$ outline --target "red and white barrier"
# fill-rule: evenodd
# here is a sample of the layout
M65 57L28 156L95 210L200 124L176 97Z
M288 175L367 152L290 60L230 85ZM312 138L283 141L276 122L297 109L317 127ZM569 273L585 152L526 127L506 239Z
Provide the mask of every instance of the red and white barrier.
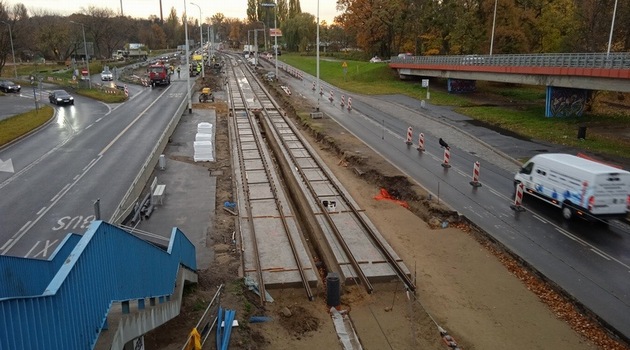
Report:
M481 185L481 183L479 181L480 165L479 161L476 161L474 164L473 170L472 181L469 183L474 187L480 187Z
M319 91L320 96L323 96L324 92L323 91L323 86L320 86L320 93Z
M315 91L316 89L316 84L314 80L312 83L312 91Z
M448 148L444 148L444 155L443 162L441 165L445 168L449 168L451 167L450 162L450 151Z
M334 94L333 90L330 90L330 93L329 100L332 104L334 100Z
M342 106L342 108L345 104L345 95L342 94L341 97L340 106Z
M124 88L124 92L126 97L130 96L129 95L129 93L127 85L125 83Z
M424 135L425 134L421 133L419 134L418 143L418 148L417 146L418 151L422 152L425 151L424 142L425 144Z
M347 110L350 111L352 110L352 101L351 97L348 97L348 99Z
M406 143L407 145L411 145L412 143L412 137L413 129L410 125L407 130L406 139Z
M523 195L524 189L524 185L520 182L516 187L514 202L514 204L510 206L511 208L512 209L518 212L524 211L525 210L522 206Z

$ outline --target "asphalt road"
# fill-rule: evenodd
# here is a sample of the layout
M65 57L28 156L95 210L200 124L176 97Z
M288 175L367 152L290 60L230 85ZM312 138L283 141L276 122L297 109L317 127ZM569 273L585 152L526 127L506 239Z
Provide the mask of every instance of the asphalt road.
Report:
M311 90L312 77L305 74L305 82L280 74L282 83L287 83L292 90L338 122L438 198L468 218L578 300L629 339L630 336L630 225L616 221L607 226L576 221L567 223L561 219L560 210L534 200L525 199L525 212L519 213L509 208L513 201L513 177L519 166L513 159L526 159L540 152L571 152L576 151L544 144L522 140L477 126L447 109L428 105L423 108L420 101L401 96L384 96L377 98L353 95L352 112L340 108L339 101L340 94L350 95L322 82L326 93L317 103L318 95ZM443 167L444 151L437 142L441 136L451 145L449 167ZM473 165L477 160L481 165L480 176L481 188L471 187ZM419 131L425 134L425 152L419 152L416 148ZM412 147L405 144L408 126L413 128ZM335 91L336 100L332 104L327 100L332 87Z
M0 254L47 259L68 232L81 233L94 218L93 202L100 198L101 217L107 220L112 215L158 139L186 94L185 80L180 80L168 86L154 89L130 86L130 101L116 105L108 105L75 95L75 106L57 106L54 120L38 132L0 151L0 160L12 159L15 173L0 172Z

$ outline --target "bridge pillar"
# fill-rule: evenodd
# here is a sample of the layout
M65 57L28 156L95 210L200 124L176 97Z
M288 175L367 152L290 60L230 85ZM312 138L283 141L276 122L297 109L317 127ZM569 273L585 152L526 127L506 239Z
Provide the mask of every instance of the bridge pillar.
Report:
M582 116L591 97L592 90L583 89L548 86L547 85L545 116L548 117L561 117Z
M471 92L476 90L476 80L456 79L448 78L447 82L448 92L451 93L460 93Z

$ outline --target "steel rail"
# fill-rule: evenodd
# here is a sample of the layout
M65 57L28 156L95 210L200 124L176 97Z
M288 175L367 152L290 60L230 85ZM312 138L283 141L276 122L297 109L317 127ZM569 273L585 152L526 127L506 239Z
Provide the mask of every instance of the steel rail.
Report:
M289 226L285 215L284 215L282 203L280 201L277 189L271 173L271 168L267 163L264 157L260 157L264 165L265 172L269 181L274 200L280 214L280 218L291 248L292 253L296 263L297 268L303 283L304 288L308 298L311 301L315 299L305 274L303 265L300 259L296 244L291 234ZM263 147L263 143L260 139L258 133L252 133L260 149ZM254 85L246 75L247 81L254 92L254 86L261 84L256 80ZM269 113L265 107L261 106L261 114L263 111L267 117ZM250 118L250 124L252 125L252 129L255 129L254 125L253 118ZM251 72L245 68L242 73L246 72L252 76ZM273 103L271 99L267 101ZM259 96L259 101L261 101Z

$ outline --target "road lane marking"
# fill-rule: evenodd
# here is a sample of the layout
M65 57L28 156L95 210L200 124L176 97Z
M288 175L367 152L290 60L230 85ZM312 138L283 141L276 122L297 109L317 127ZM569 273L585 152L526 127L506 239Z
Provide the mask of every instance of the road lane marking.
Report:
M139 119L144 116L149 109L156 103L161 100L161 97L168 92L172 85L171 85L166 89L148 106L131 122L106 146L99 152L98 156L101 156L121 138Z
M27 226L30 225L31 221L29 221L23 225L13 236L12 238L16 238L20 232L21 232L26 229Z
M53 202L56 201L57 198L72 184L68 183L49 201ZM85 171L85 167L84 170L82 171Z
M24 257L25 258L27 258L31 253L39 244L42 241L37 241L29 251L28 251Z
M9 239L9 241L8 239L6 243L5 241L5 243L1 248L0 246L0 250L3 250L7 245L11 243L13 239Z
M99 118L94 122L96 123L100 122L103 118L103 117Z
M611 260L611 259L603 254L592 248L590 250L603 258L609 261Z
M94 124L91 124L89 125L85 128L86 130L92 127Z
M58 193L56 200L41 213L37 216L35 220L27 222L13 237L15 240L1 250L0 255L4 255L5 254L40 220L72 187L78 183L101 158L99 157L94 159L89 163L89 167L87 167L75 181L71 183L69 187L62 193L59 195Z
M542 222L543 223L549 223L541 217L535 214L531 215L534 216L532 217Z
M42 207L36 214L37 215L39 215L42 211L46 209L46 207Z
M55 239L51 244L50 240L46 240L44 247L40 252L33 256L33 258L37 258L40 254L41 255L44 257L46 257L48 252L48 248L50 248L58 242L58 239Z
M6 180L0 185L0 189L4 188L10 183L39 163L54 152L58 150L72 139L72 136L61 143L44 154L39 158L23 168L12 176Z

